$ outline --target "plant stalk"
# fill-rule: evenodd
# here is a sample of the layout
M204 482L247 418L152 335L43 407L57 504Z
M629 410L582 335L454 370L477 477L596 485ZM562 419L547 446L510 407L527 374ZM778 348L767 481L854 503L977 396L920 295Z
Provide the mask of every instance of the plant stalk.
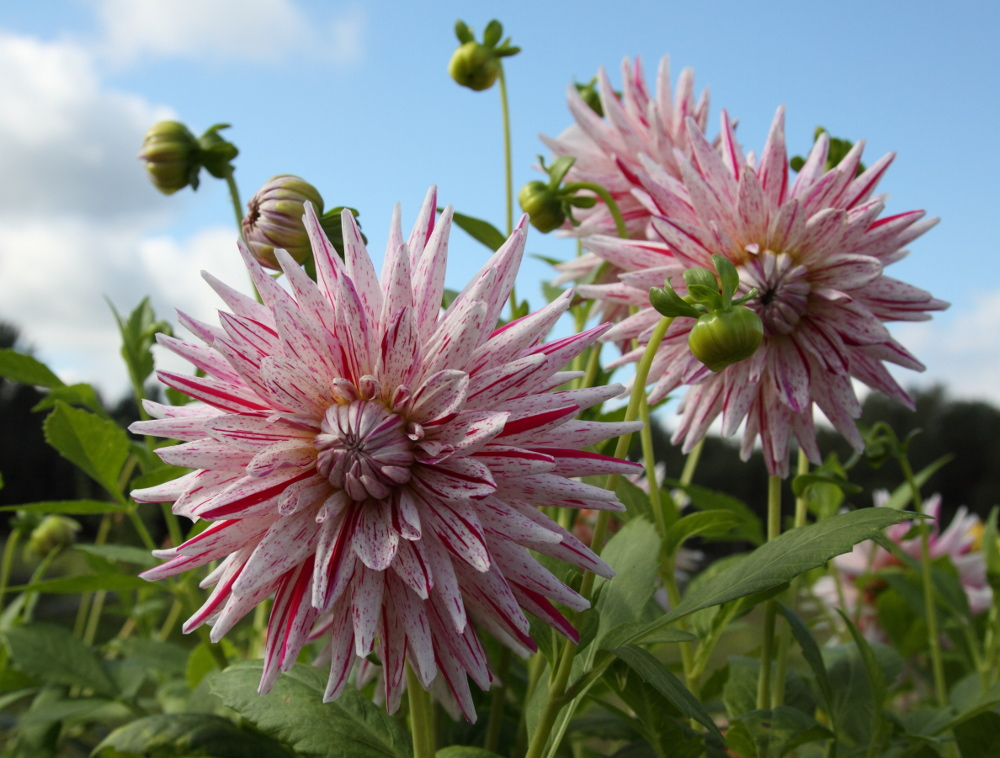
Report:
M761 665L758 683L757 709L768 709L771 703L771 666L774 653L774 633L777 609L777 600L771 599L765 602L763 640L761 656ZM781 492L782 478L770 474L768 482L768 499L767 540L771 541L780 535L781 515Z

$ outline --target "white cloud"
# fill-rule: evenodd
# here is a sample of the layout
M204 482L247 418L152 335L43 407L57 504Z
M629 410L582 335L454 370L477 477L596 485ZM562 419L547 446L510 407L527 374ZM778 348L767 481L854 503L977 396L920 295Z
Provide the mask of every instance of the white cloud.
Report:
M170 115L169 109L153 106L138 96L103 89L86 50L67 42L47 42L0 32L0 159L0 219L59 214L78 214L101 220L157 211L164 204L146 180L136 156L144 134L149 125Z
M358 4L342 7L331 17L321 22L309 17L293 0L102 0L95 0L97 16L103 27L103 37L97 49L112 62L123 63L144 57L243 62L274 62L302 56L344 66L356 63L362 56L366 15Z

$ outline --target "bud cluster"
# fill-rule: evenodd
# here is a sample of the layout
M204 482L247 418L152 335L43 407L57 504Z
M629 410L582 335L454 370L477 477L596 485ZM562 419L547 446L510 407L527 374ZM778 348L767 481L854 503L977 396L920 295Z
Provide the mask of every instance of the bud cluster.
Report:
M482 43L477 42L471 29L462 20L456 21L455 32L460 44L454 53L448 67L449 75L459 84L475 91L483 91L492 87L501 72L501 59L519 53L521 48L511 45L509 37L501 43L503 28L500 22L494 19L489 22L485 29Z
M184 124L174 121L163 121L154 125L146 134L138 157L144 161L146 169L155 187L165 194L171 194L190 185L194 189L198 189L200 169L204 167L215 178L226 178L232 171L231 161L238 155L238 149L219 135L220 130L228 128L229 124L218 124L211 127L199 138L195 138Z
M534 180L524 185L518 195L519 203L523 211L529 215L531 224L541 232L547 233L561 227L568 218L573 224L572 207L592 208L598 199L590 195L579 195L580 186L574 184L560 186L576 159L571 156L560 157L547 167L543 158L539 156L541 167L549 176L549 181Z
M650 288L651 305L662 315L670 317L688 317L698 319L689 334L688 343L693 354L712 371L718 372L730 365L752 356L763 340L763 325L759 315L743 305L757 295L756 288L734 302L733 297L739 285L739 275L732 263L722 256L712 255L717 273L701 268L688 269L683 274L689 295L683 298L674 291L668 281L663 289Z

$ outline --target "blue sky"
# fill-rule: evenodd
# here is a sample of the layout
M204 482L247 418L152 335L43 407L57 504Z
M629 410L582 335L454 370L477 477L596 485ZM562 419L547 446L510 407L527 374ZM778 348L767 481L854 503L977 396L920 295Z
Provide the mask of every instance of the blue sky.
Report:
M711 88L710 134L716 134L721 107L737 118L743 147L759 151L776 108L785 103L790 150L805 154L816 124L840 137L867 140L866 163L894 150L898 156L879 188L890 195L887 214L923 207L943 222L911 246L912 256L887 271L954 304L932 322L893 330L929 367L920 381L946 381L956 395L1000 400L999 276L993 223L1000 199L995 178L1000 156L992 130L1000 121L1000 56L996 45L1000 13L995 3L852 2L833 5L796 2L737 3L609 2L490 3L318 2L275 0L53 0L0 5L0 318L16 322L35 351L70 379L96 382L115 395L126 385L104 296L128 310L147 292L164 316L176 305L210 320L217 301L197 273L205 267L234 285L245 281L235 251L235 227L223 184L203 174L203 188L164 198L149 185L135 156L146 128L159 118L179 118L198 133L218 121L233 124L227 135L241 148L236 175L245 200L274 173L296 173L319 187L328 205L357 207L376 260L380 259L393 203L402 202L404 225L413 219L429 184L438 184L441 202L501 225L505 216L498 91L475 93L455 85L445 74L459 17L480 33L487 20L497 16L523 52L506 64L512 114L515 189L537 176L531 166L543 148L536 134L556 135L571 123L564 94L570 81L589 79L602 64L617 83L623 57L641 55L651 85L660 57L670 54L674 80L683 67L694 67L696 88ZM449 285L459 288L484 260L485 250L456 231L451 250ZM575 254L571 242L532 232L528 250L562 259ZM540 304L538 281L551 276L545 264L530 262L520 272L518 291Z

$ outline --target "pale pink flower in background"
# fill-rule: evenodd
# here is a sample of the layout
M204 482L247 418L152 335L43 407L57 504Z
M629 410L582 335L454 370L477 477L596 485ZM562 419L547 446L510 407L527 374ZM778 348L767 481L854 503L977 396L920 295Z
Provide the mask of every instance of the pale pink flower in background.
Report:
M859 578L894 568L902 568L899 561L889 552L870 540L856 544L852 551L834 558L835 576L822 576L812 587L812 594L829 609L840 608L842 595L846 607L842 608L870 641L888 641L885 632L880 628L875 602L879 594L887 585L876 578L864 586L859 586ZM941 496L936 494L924 502L924 512L932 517L928 546L931 560L947 556L958 572L960 582L967 596L971 612L975 615L989 609L992 599L992 591L987 581L985 559L980 546L984 523L964 506L959 508L946 529L942 532L940 520ZM904 522L885 529L885 537L899 545L906 554L917 561L921 560L921 540L919 535L904 539L914 526L913 522ZM875 494L875 505L883 505L888 498L888 493L881 491Z
M540 341L570 304L570 292L531 315L496 329L524 250L525 221L444 312L440 311L452 209L435 218L436 193L432 190L407 241L403 238L396 207L380 282L350 212L343 215L344 260L331 248L310 205L305 218L318 272L318 285L282 250L276 254L290 288L281 288L241 247L263 305L206 275L232 312L220 313L221 328L179 316L204 345L161 336L161 343L207 373L204 378L161 372L160 380L202 402L180 407L146 404L154 420L133 424L134 431L183 441L157 451L166 463L197 469L171 483L133 493L140 502L172 502L175 514L214 522L185 544L158 552L167 562L143 575L157 580L220 560L202 586L215 586L207 602L185 623L185 632L208 622L217 641L260 602L273 595L260 691L265 693L310 639L326 639L330 674L325 699L338 697L356 660L375 651L384 666L384 697L390 711L398 707L406 660L425 688L443 681L468 719L475 718L467 677L485 690L493 680L476 630L486 630L522 656L534 650L525 609L574 640L578 635L552 601L578 611L589 604L535 561L529 548L609 578L613 571L578 540L540 512L537 506L622 509L614 494L570 478L635 470L636 465L582 450L642 424L575 421L576 413L621 393L621 386L551 391L579 374L559 370L606 331L604 326L546 344Z
M726 256L739 270L741 295L756 287L760 296L747 304L762 317L765 338L754 356L714 374L691 354L686 339L695 320L680 317L672 325L651 366L651 404L685 383L691 385L680 406L681 418L673 438L689 451L720 415L725 436L745 425L741 453L747 459L759 437L769 473L787 477L789 439L793 436L812 461L819 463L812 414L816 405L857 451L864 447L855 423L861 409L852 384L854 378L913 407L910 399L885 368L886 361L919 371L925 367L891 336L883 322L929 319L928 312L948 307L927 292L884 275L883 268L907 255L903 247L935 224L938 219L922 220L923 210L878 219L885 201L873 191L894 157L891 153L855 177L864 144L859 141L838 166L825 172L829 137L821 134L797 178L790 184L782 108L778 110L759 163L744 157L727 114L723 112L720 145L714 148L693 123L687 131L693 145L690 157L677 154L683 182L647 155L638 176L659 213L650 223L662 245L598 236L585 239L585 247L624 271L618 283L579 287L579 295L640 309L602 337L615 342L635 338L644 344L660 316L649 304L648 291L673 276L672 285L684 295L683 270L695 267L713 269L711 254ZM639 347L611 366L637 361L644 348Z
M619 207L631 238L646 238L653 209L638 178L642 155L649 155L677 179L681 176L675 151L685 154L690 152L689 128L696 128L703 132L707 124L709 101L707 89L695 102L693 69L685 68L678 77L676 95L672 93L668 56L661 59L654 93L648 92L641 62L637 56L633 65L626 57L622 64L622 91L620 97L614 90L603 67L598 71L598 89L604 113L603 118L590 108L574 87L569 87L568 106L576 122L556 138L540 136L555 157L574 156L576 160L566 177L565 182L585 181L598 184L609 192ZM600 200L592 209L574 209L573 214L579 225L565 224L564 233L580 237L600 234L617 235L616 226L607 205ZM605 261L598 256L586 253L576 259L554 266L560 273L553 284L587 281ZM609 302L603 304L600 320L619 321L628 315L628 308ZM615 281L619 270L607 265L600 276L600 282Z

